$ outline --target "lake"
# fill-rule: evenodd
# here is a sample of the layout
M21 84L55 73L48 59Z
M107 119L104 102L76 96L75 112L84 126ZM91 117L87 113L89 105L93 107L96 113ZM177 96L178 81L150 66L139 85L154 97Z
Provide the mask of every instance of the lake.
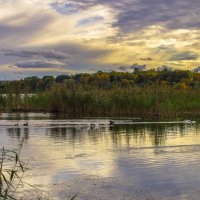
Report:
M0 116L0 147L13 148L19 145L21 136L25 138L21 155L21 159L29 162L29 169L24 177L25 181L47 192L49 196L55 199L62 200L66 199L71 195L78 194L77 199L92 200L113 200L123 199L132 200L150 200L171 199L176 200L180 199L189 200L193 199L199 200L200 192L200 126L198 123L194 124L188 124L182 123L183 119L172 122L144 122L139 119L117 119L113 128L109 128L109 119L104 118L98 119L68 119L51 114L45 113L2 113ZM22 125L28 121L28 126ZM14 126L17 122L19 126Z

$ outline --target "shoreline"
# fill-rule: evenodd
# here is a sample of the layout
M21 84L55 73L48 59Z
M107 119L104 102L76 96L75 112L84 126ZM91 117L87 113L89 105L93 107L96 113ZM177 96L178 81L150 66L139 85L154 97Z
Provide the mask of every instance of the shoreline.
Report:
M76 118L83 119L91 118L102 119L100 118L105 119L105 118L112 119L117 119L138 120L151 120L155 121L156 120L161 121L166 120L185 119L196 119L200 118L200 112L180 112L166 115L162 114L154 113L148 113L140 115L136 114L98 114L92 113L94 114L88 113L79 113L59 112L52 112L40 110L36 111L32 110L15 110L11 111L1 110L0 113L0 115L4 113L13 114L20 114L24 113L25 114L32 113L46 115L52 115L61 118L78 119Z

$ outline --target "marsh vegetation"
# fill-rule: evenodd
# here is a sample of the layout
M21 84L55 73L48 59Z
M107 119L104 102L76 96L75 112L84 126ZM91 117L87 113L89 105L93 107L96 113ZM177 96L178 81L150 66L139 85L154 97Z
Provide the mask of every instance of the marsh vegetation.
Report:
M180 115L187 114L198 115L200 112L200 74L195 72L179 70L174 71L168 70L158 71L152 70L144 71L136 70L132 73L124 72L112 72L108 73L99 71L99 72L92 74L61 75L57 77L47 76L42 78L34 77L25 78L24 80L14 81L8 81L1 84L1 93L6 95L0 95L0 107L2 111L36 111L66 113L73 115L88 116L134 116L132 115L147 116L176 117Z

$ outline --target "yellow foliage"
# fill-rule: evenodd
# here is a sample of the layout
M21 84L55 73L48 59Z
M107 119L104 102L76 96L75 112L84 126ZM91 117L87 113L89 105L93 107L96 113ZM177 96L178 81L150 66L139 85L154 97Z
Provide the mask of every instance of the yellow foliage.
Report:
M186 82L185 84L184 82L180 84L180 89L184 89L185 90L189 88L186 84Z

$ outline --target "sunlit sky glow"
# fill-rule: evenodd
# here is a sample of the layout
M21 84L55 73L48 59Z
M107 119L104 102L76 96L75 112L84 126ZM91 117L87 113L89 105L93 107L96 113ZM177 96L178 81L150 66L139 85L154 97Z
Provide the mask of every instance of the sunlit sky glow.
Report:
M34 75L42 76L45 75L55 75L67 73L92 72L99 70L128 70L119 66L131 66L134 64L145 65L149 68L157 67L165 65L178 69L192 69L198 67L200 64L199 52L200 26L200 0L123 0L119 1L113 0L35 0L0 0L0 79L16 79Z

